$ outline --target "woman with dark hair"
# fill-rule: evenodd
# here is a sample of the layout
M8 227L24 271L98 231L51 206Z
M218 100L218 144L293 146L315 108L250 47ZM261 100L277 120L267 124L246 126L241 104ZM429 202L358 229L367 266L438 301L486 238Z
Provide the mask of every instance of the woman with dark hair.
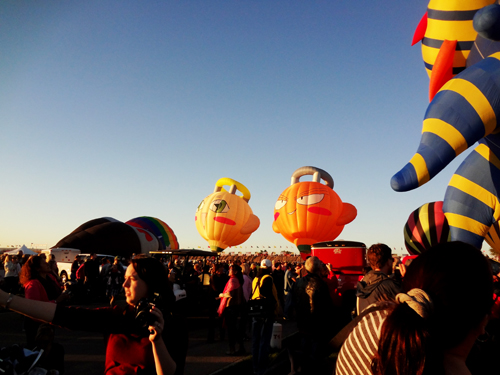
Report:
M20 284L24 287L26 299L55 303L59 303L67 299L67 294L64 294L61 286L54 276L50 267L45 258L37 255L32 255L22 267L20 275ZM26 334L28 347L33 347L35 344L35 338L41 322L27 318L23 321Z
M229 279L227 282L223 292L219 295L220 303L218 311L220 317L224 317L224 322L228 331L229 351L225 354L232 355L241 355L245 353L243 339L238 328L238 318L241 312L241 307L244 301L242 286L244 282L243 275L241 271L241 267L237 265L232 265L229 269ZM238 351L235 348L237 341L239 346Z
M406 374L410 375L441 374L470 374L465 362L477 338L485 333L485 329L493 303L493 289L491 269L486 259L479 250L470 245L459 242L451 242L438 245L416 258L408 269L403 282L403 293L397 294L395 302L384 302L367 308L367 312L351 333L343 345L337 361L336 374Z
M0 291L0 305L33 318L56 325L76 330L102 332L109 335L107 342L105 369L105 374L167 374L182 373L187 349L187 330L171 314L174 297L165 267L154 258L134 258L126 270L124 286L127 305L123 307L119 306L91 309L60 305L41 301L32 301Z

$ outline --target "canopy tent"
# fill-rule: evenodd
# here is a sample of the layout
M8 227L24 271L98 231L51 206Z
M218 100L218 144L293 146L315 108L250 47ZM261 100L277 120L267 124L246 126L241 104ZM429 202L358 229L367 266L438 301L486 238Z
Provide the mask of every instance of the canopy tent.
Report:
M17 249L6 252L6 254L13 255L17 255L20 250L21 252L22 250L23 254L33 255L37 255L37 253L29 249L23 244L23 246Z

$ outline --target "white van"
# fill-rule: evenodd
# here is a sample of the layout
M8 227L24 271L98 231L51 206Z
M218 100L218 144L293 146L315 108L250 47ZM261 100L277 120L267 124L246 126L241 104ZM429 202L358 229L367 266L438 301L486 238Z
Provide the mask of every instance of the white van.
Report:
M80 255L81 251L77 249L67 248L53 248L55 249L42 250L42 253L46 255L48 260L49 255L52 254L54 255L59 269L59 273L61 278L63 282L68 281L71 273L71 268L72 264L75 259L75 257Z

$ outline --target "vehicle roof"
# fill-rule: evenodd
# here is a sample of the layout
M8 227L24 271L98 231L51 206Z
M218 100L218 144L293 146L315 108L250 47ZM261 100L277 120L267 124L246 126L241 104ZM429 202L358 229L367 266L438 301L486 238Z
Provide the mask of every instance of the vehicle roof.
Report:
M327 242L322 242L316 243L311 246L312 248L333 247L354 247L358 248L361 247L365 247L366 249L366 245L364 243L353 241L325 241Z
M177 255L192 256L204 256L208 257L217 256L220 254L214 252L201 250L191 249L178 249L176 250L152 251L149 253L151 254Z

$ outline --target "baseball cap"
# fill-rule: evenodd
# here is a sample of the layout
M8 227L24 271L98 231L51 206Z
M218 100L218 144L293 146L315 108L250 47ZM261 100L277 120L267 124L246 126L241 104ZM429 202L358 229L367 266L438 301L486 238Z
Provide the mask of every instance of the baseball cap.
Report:
M263 259L261 262L261 263L260 267L263 268L271 268L272 266L272 264L270 260L268 259Z

